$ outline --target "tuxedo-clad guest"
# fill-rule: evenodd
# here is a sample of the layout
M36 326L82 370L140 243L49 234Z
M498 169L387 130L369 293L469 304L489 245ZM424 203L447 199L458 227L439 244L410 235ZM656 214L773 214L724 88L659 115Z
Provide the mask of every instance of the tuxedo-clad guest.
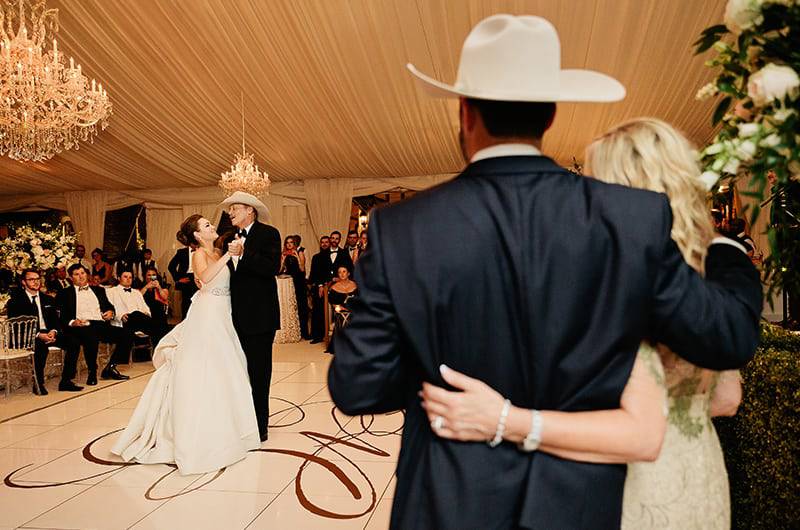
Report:
M543 136L554 120L557 101L618 101L626 91L615 79L587 70L560 70L560 42L553 24L537 16L495 15L478 23L464 43L456 84L437 82L408 66L430 92L459 98L460 142L467 168L453 180L401 203L373 212L369 228L370 249L359 260L355 278L359 288L348 324L335 338L336 353L328 372L328 387L334 404L348 416L406 410L391 519L392 529L620 529L626 466L569 460L545 452L546 444L574 442L589 425L585 419L552 441L543 439L541 416L531 411L525 435L515 443L503 440L511 404L530 410L597 411L618 408L642 340L663 343L691 363L714 370L738 368L752 358L758 343L762 296L759 275L746 255L727 239L711 243L705 263L705 279L687 264L671 236L673 220L669 199L662 194L605 183L571 173L541 153ZM443 438L450 427L441 409L430 419L417 394L425 382L444 387L443 364L495 388L505 400L494 412L497 427L483 439L488 443L467 443ZM635 446L640 440L620 439L622 446Z
M330 275L334 282L338 280L337 273L339 267L346 266L352 270L353 266L353 262L346 250L339 247L341 239L341 233L338 231L333 231L330 235L330 247L329 251L330 267Z
M91 255L94 262L91 269L91 275L100 275L100 285L111 285L113 278L113 269L112 265L106 262L103 251L99 248L95 248L92 252Z
M350 259L353 264L357 261L358 257L359 249L359 236L357 231L353 230L348 232L346 240L345 249Z
M70 281L67 277L67 269L64 267L58 267L55 272L55 279L49 283L47 287L49 292L56 293L62 289L68 287L72 285Z
M105 288L89 285L87 271L78 263L67 269L73 280L73 287L60 291L57 298L65 342L65 360L59 390L77 391L83 389L72 382L77 373L77 364L80 347L84 347L84 356L88 369L87 385L97 385L97 352L100 340L115 345L111 358L100 374L103 379L124 380L130 378L118 372L117 365L128 361L132 342L130 335L124 330L109 324L115 315L114 307L109 300Z
M151 317L151 311L144 298L143 293L132 286L133 280L133 273L126 271L120 275L118 285L107 290L107 294L115 310L115 316L111 322L113 326L120 327L129 332L133 341L135 332L139 331L145 333L151 337L155 346L160 339L159 330Z
M309 283L311 287L312 304L311 327L311 344L321 343L324 338L325 334L324 310L324 287L332 278L332 270L330 264L329 250L330 248L330 239L327 235L320 238L320 251L312 257L309 279Z
M45 387L44 371L48 354L48 347L61 342L60 325L55 299L40 291L41 277L39 271L28 269L22 273L21 279L22 289L12 291L11 297L7 305L8 318L23 316L36 316L38 320L38 330L35 341L34 362L36 381L33 387L33 392L38 395L47 395L48 393Z
M191 304L191 298L198 289L195 280L191 264L191 254L195 251L192 247L187 246L178 250L167 266L176 287L182 294L181 309L181 319L185 318Z
M86 250L84 245L78 244L75 248L75 257L78 261L78 263L84 266L88 272L92 270L93 263L86 255Z
M145 283L141 290L144 300L150 310L150 314L153 322L155 336L153 338L153 347L155 348L162 337L167 333L168 325L169 293L167 288L162 285L159 279L158 270L154 267L148 267L145 271Z
M157 270L158 268L156 262L153 258L152 250L147 248L143 250L142 258L140 265L140 270L141 274L139 278L143 284L147 283L146 275L147 271L151 268Z

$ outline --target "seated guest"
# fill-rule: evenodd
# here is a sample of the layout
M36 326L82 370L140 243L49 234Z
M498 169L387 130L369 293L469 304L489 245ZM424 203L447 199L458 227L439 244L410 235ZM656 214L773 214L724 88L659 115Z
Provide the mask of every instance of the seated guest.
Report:
M169 292L167 288L160 283L158 271L155 267L148 267L145 271L145 278L146 282L141 290L144 300L150 310L150 314L153 322L154 330L155 335L152 338L154 348L163 336L167 333L168 327L169 299Z
M113 278L113 269L111 265L104 260L104 255L102 250L98 248L94 248L91 255L94 262L91 271L92 275L98 274L100 278L100 285L110 285Z
M334 353L333 343L333 339L337 332L345 326L350 313L350 301L357 296L358 292L357 284L351 279L351 269L343 265L337 269L337 281L330 286L328 293L328 302L331 304L333 312L333 333L330 339L327 353Z
M66 267L60 267L55 269L55 279L48 284L48 292L56 293L62 289L71 286L71 282L67 277L67 271Z
M160 339L160 330L151 317L151 311L144 298L143 293L132 287L133 279L133 273L125 270L120 276L118 285L107 290L107 294L115 310L115 317L111 322L113 326L120 327L129 332L131 341L133 342L135 332L143 332L151 337L155 346Z
M114 317L114 307L108 299L105 288L90 285L87 272L83 265L75 264L68 269L74 287L60 291L57 298L64 338L65 354L63 370L59 390L66 391L78 391L83 389L72 381L77 373L77 364L80 347L84 347L84 356L88 369L87 385L97 385L97 353L100 340L113 344L115 348L110 360L101 373L102 379L124 380L130 378L118 371L117 364L127 362L132 344L130 336L122 329L111 326L110 322Z
M135 251L128 251L118 258L115 264L115 277L119 278L123 272L132 272L133 284L137 288L141 286L141 263Z
M44 371L47 359L49 346L53 346L60 342L60 325L55 301L51 296L40 292L41 278L39 272L33 269L27 269L22 273L21 278L22 289L12 291L10 300L7 304L7 313L9 318L24 316L38 316L38 330L35 340L34 364L36 381L33 386L33 392L38 395L47 395L48 393L45 387Z

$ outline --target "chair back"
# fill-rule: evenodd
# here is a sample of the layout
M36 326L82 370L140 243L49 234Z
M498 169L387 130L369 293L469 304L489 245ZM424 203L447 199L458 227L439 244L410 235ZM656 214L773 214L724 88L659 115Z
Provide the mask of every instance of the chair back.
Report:
M34 348L36 335L38 331L38 317L32 316L20 316L0 321L0 353L5 354L11 354L28 352L32 352Z

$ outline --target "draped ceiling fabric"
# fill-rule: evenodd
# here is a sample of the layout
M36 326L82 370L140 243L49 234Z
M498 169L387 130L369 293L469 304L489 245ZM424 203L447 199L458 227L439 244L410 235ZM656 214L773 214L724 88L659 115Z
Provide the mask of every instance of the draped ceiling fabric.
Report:
M543 151L564 166L580 160L589 141L618 121L645 114L672 122L700 146L714 135L709 123L714 103L696 101L694 95L713 75L703 64L708 55L693 56L692 43L704 28L721 22L726 0L393 0L47 0L47 6L59 9L59 50L76 58L89 78L95 77L107 88L114 108L109 127L92 143L39 163L0 159L0 212L33 207L67 209L79 224L84 215L71 212L81 203L65 191L106 190L105 210L143 203L148 209L148 244L158 257L174 251L174 233L185 211L198 210L217 219L221 191L215 185L241 147L240 94L244 94L247 149L273 181L268 202L273 223L285 235L299 233L310 253L316 252L316 238L332 229L346 230L350 196L368 195L400 187L419 190L444 181L464 168L458 141L457 101L427 98L403 66L408 62L446 82L455 80L461 44L473 25L495 13L534 14L548 18L560 32L563 68L590 68L615 76L628 88L626 100L612 104L559 104L554 125L545 137Z
M629 89L626 100L612 104L561 104L543 150L565 166L581 156L590 139L620 120L648 114L674 123L699 144L710 139L713 103L695 101L694 94L713 74L702 65L707 56L693 57L691 45L703 28L721 22L726 0L390 0L47 0L48 7L59 8L59 50L76 58L86 74L106 86L115 109L108 128L94 142L37 164L0 159L0 196L99 189L124 190L214 186L241 147L240 94L244 94L247 148L275 183L324 178L365 178L411 177L457 173L463 166L457 139L457 102L427 98L415 85L404 66L408 62L447 82L455 79L461 45L470 28L481 19L494 13L535 14L549 18L561 34L563 68L590 68L614 75Z
M84 192L72 192L64 193L66 208L70 215L75 230L79 235L78 240L87 248L87 253L91 253L94 248L103 248L106 206L108 193L104 191L88 191Z

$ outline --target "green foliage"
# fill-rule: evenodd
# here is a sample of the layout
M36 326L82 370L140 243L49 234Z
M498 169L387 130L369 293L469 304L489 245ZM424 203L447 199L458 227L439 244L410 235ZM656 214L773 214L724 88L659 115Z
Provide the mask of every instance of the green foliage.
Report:
M698 92L698 99L720 95L712 116L713 125L722 125L713 141L701 154L703 168L729 184L746 177L759 190L754 197L757 201L773 202L773 215L770 220L775 233L770 236L771 256L764 263L764 280L768 283L770 296L781 289L800 292L800 268L796 262L800 251L800 192L790 197L789 189L800 182L800 92L785 76L800 72L800 2L793 0L758 0L735 5L754 14L750 22L739 25L742 19L726 19L726 25L716 25L705 29L695 43L696 55L712 49L717 53L705 63L718 74L714 81ZM761 208L755 208L750 211L751 224L755 222ZM777 85L785 86L786 90L774 90ZM769 86L770 90L759 89L755 86Z
M731 484L731 499L734 529L777 529L800 528L800 336L772 326L763 326L762 331L762 342L755 357L742 371L744 396L736 417L715 419L715 423L720 436Z

